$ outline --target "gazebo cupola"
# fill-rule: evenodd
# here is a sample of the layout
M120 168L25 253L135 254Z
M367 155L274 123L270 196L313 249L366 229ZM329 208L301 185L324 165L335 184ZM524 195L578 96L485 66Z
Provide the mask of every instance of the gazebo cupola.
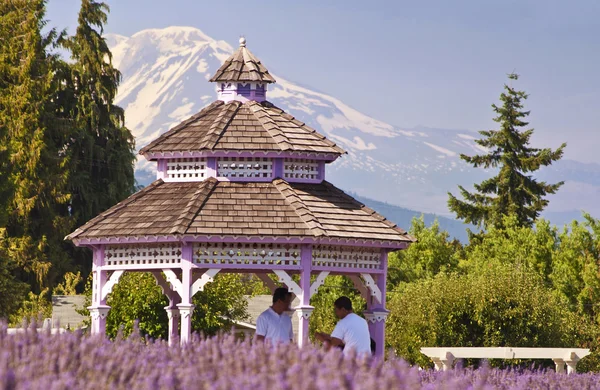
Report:
M308 343L308 322L313 309L309 301L328 275L346 275L367 300L367 316L372 336L377 344L377 355L382 356L384 343L387 256L390 251L406 248L414 239L403 230L325 180L325 167L346 152L315 130L265 99L267 86L275 81L263 65L247 49L243 38L239 48L217 71L211 80L218 84L218 99L141 149L140 154L157 164L157 180L135 194L94 218L66 237L77 245L90 247L94 253L91 316L93 333L104 333L106 316L110 308L106 303L107 296L124 272L152 272L168 299L169 343L179 334L183 343L190 339L193 308L192 297L220 272L253 273L272 289L276 287L269 274L273 274L301 300L296 310L300 320L298 346Z
M239 41L240 45L238 49L217 71L210 81L217 84L218 99L225 102L229 102L233 100L238 100L244 102L250 100L261 102L266 100L267 85L271 83L275 83L275 79L270 75L268 71L261 63L246 47L246 40L242 37Z

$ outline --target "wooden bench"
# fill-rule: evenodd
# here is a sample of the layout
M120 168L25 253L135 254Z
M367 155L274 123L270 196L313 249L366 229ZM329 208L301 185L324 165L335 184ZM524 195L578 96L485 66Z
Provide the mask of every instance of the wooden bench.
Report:
M446 370L451 369L455 359L460 358L506 359L552 359L555 364L557 372L561 373L565 371L565 363L569 374L576 372L577 361L590 354L589 349L575 348L536 348L514 347L423 347L420 351L433 360L436 370Z

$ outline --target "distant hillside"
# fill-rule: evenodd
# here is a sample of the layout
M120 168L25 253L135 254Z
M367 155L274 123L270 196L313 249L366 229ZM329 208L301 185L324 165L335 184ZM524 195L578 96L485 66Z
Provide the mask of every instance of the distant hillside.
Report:
M382 202L363 197L349 191L351 196L373 209L406 230L410 228L412 219L424 215L424 219L427 226L430 226L437 218L441 229L445 230L449 233L451 238L456 238L464 243L468 243L468 237L466 231L467 227L475 228L471 225L468 225L456 220L430 213L424 213L408 209Z

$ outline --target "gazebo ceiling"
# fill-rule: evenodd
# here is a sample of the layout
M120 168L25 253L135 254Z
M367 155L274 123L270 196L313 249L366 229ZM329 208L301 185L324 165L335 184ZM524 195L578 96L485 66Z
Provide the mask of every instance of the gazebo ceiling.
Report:
M66 238L76 241L88 239L160 236L209 236L286 237L328 238L393 242L400 244L415 241L405 231L327 182L315 184L289 183L282 179L262 183L250 182L245 183L221 181L210 178L200 182L165 182L159 180L93 219Z
M252 101L243 102L233 101L226 103L222 101L215 101L195 115L170 130L140 150L140 154L151 156L156 153L175 152L228 151L298 152L332 154L336 156L347 153L341 148L302 122L267 101L260 102Z

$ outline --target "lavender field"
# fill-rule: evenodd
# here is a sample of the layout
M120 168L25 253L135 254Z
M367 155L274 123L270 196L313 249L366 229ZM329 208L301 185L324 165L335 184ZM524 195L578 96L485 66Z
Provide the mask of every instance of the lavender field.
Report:
M151 341L138 338L119 339L113 342L103 338L73 334L53 335L31 332L15 335L7 335L4 329L0 329L0 390L17 389L281 389L528 389L600 389L600 374L577 374L569 376L548 371L515 371L484 368L476 370L460 369L445 373L411 367L399 358L384 362L367 359L343 358L338 350L327 353L315 348L298 349L293 346L270 346L241 343L228 336L202 340L197 337L185 347L168 347L164 341Z

